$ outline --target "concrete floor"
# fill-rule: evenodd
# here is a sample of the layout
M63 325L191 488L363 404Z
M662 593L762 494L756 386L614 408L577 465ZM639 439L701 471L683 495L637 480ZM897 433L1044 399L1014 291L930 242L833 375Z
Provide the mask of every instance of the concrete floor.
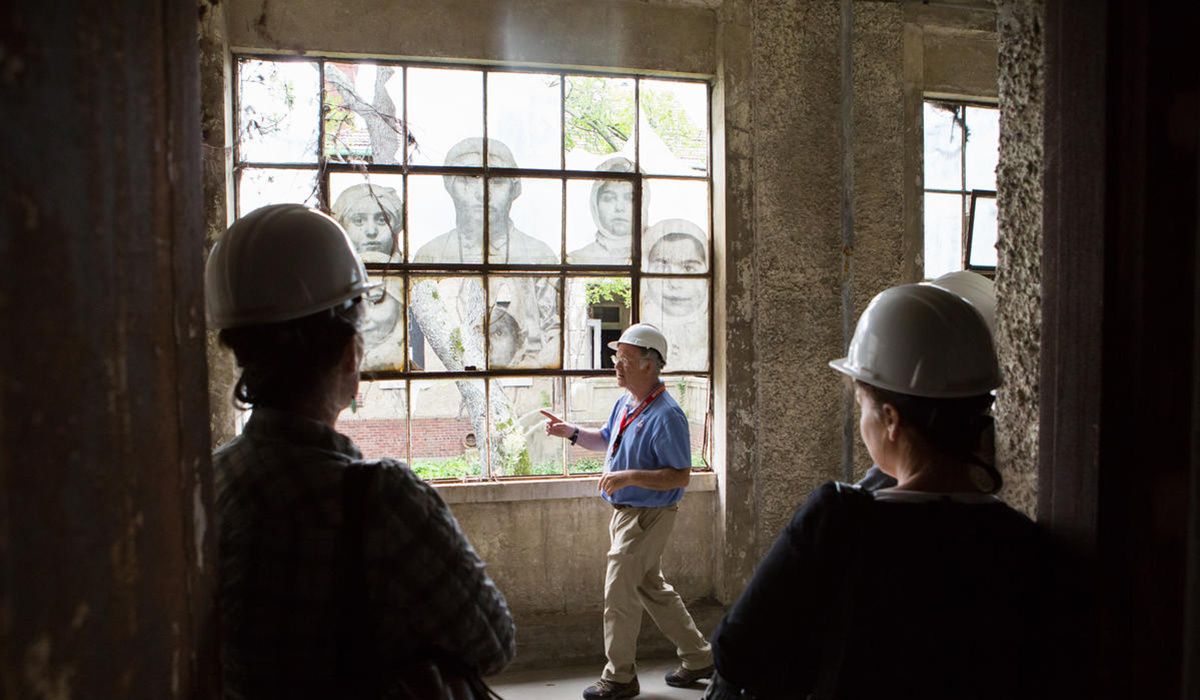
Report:
M567 700L581 698L583 689L597 680L603 664L545 670L532 670L500 675L488 680L491 687L506 700ZM706 681L701 681L692 688L674 688L667 685L664 680L665 674L676 667L678 661L663 659L639 663L640 700L699 700L703 694Z

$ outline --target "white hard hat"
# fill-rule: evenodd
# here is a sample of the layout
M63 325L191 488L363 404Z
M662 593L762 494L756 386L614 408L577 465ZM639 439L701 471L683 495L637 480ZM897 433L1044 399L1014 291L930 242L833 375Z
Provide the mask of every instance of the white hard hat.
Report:
M608 343L608 347L615 351L621 343L633 345L638 347L656 350L661 356L664 363L668 360L668 343L662 332L655 326L645 323L638 323L627 328L622 334L618 340Z
M965 299L978 311L983 318L994 338L995 332L996 298L994 282L986 277L971 271L962 270L947 273L927 283L956 294Z
M909 284L886 289L872 300L859 319L846 357L828 363L836 370L872 386L909 395L934 398L955 398L985 394L1000 385L1001 377L991 335L982 317L965 299L938 287L922 284Z
M363 264L342 227L329 216L297 204L277 204L259 208L237 220L215 244L208 258L205 274L205 293L209 324L218 329L273 323L297 319L346 302L379 285L369 281Z

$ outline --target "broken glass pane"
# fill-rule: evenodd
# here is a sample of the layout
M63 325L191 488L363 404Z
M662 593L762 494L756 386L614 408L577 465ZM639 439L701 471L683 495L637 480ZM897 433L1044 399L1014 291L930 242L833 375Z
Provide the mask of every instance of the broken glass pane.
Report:
M482 476L482 456L487 447L484 381L479 379L459 380L420 380L411 382L411 410L412 456L411 466L418 475L426 479L460 478Z
M966 144L966 190L978 189L991 190L996 189L996 168L998 164L999 146L999 109L970 106L966 108L967 139Z
M924 105L924 188L962 190L962 132L959 120L962 110L962 106L926 101Z
M569 369L612 369L612 364L607 343L619 338L621 331L631 323L631 278L568 277L565 301L566 349L565 367Z
M995 267L997 263L997 203L994 196L979 196L974 199L975 207L974 218L972 219L971 244L969 254L968 265L972 267Z
M490 437L493 447L491 474L497 476L563 475L563 439L545 434L547 419L540 411L545 410L559 417L563 416L562 379L543 377L505 377L490 380L489 393L491 403L490 420Z
M565 90L565 135L564 140L566 165L569 169L594 170L603 162L614 155L623 155L632 161L634 157L634 80L630 78L606 78L594 76L567 76Z
M483 189L482 178L459 175L409 175L408 180L409 196L409 239L412 250L412 261L420 263L482 263L483 209Z
M449 277L415 276L410 279L410 296L411 314L416 327L413 332L414 340L419 329L422 349L411 348L412 371L455 371L484 369L483 319L486 305L482 277ZM424 365L416 361L417 354L424 358Z
M406 384L403 380L361 381L354 403L340 413L336 426L337 431L351 438L361 451L365 459L391 458L407 462L408 449L407 402Z
M361 173L332 173L329 177L329 191L332 215L345 229L356 249L363 256L364 262L403 262L403 201L404 181L401 175L368 175Z
M962 238L964 221L963 210L963 196L955 194L926 193L924 201L924 274L927 279L935 278L947 272L962 269Z
M407 98L407 114L409 130L413 142L410 146L410 163L422 165L462 165L459 155L463 148L470 146L465 140L480 140L483 133L483 74L479 71L416 67L408 69ZM473 166L482 162L477 156Z
M709 279L642 278L640 321L657 326L663 333L668 343L668 353L665 371L707 371L709 364L708 352L709 338Z
M399 67L366 63L348 63L326 62L325 67L325 156L333 161L399 164L403 158L402 146L405 136L402 126L403 102L403 70Z
M268 61L245 59L238 63L239 92L238 97L238 156L241 162L315 163L317 159L319 72L318 63L298 61Z
M653 80L642 80L640 84L640 124L642 131L639 140L640 167L644 172L652 174L705 175L708 171L708 89L705 83Z
M488 135L509 146L519 167L557 169L561 168L561 139L562 125L560 107L560 76L553 74L490 72L488 76Z
M558 265L561 261L562 236L562 181L558 179L526 178L494 178L489 178L489 208L492 213L490 218L488 262L494 263Z
M386 282L383 286L368 291L363 297L364 311L360 326L364 347L364 356L360 366L362 371L403 370L405 360L404 317L402 281L393 277L385 280L377 276L370 276L373 282Z
M567 410L565 420L584 429L597 430L603 427L609 419L616 402L625 391L617 383L615 375L600 377L567 379ZM588 450L581 446L568 444L567 459L569 473L597 473L603 471L605 452Z
M300 169L244 168L239 171L237 216L242 216L260 207L271 204L298 203L311 207L319 206L319 191L316 170Z
M489 278L490 308L488 321L490 368L558 368L560 364L561 331L559 317L559 279L555 277L511 276L493 276Z

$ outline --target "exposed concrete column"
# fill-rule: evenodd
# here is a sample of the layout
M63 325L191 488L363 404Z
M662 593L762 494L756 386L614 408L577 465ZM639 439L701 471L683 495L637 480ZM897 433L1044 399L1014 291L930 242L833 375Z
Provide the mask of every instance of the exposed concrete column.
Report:
M0 576L0 696L9 698L133 697L172 698L197 696L199 636L209 618L214 562L201 274L200 136L196 6L188 2L64 2L8 3L0 13L0 145L7 161L0 173L0 256L5 268L0 280Z
M1006 481L1005 501L1033 516L1037 499L1039 358L1042 320L1041 297L1043 169L1043 44L1044 0L998 0L1000 125L1000 153L997 174L999 237L997 287L997 349L1005 379L995 404L997 461Z
M205 247L206 254L225 229L231 212L233 197L232 157L233 119L231 111L231 60L224 4L213 0L198 0L200 21L199 45L200 52L201 121L203 144L203 192ZM232 388L237 376L237 368L232 353L218 346L216 331L209 331L207 338L207 355L210 379L209 386L210 428L214 447L234 437L236 414L231 399Z

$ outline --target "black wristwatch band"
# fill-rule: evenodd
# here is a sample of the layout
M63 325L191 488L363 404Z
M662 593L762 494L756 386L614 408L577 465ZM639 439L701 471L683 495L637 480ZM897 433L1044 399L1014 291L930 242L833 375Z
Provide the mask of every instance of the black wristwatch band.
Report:
M573 445L576 445L580 432L579 427L575 427L573 432L569 438L569 442Z

